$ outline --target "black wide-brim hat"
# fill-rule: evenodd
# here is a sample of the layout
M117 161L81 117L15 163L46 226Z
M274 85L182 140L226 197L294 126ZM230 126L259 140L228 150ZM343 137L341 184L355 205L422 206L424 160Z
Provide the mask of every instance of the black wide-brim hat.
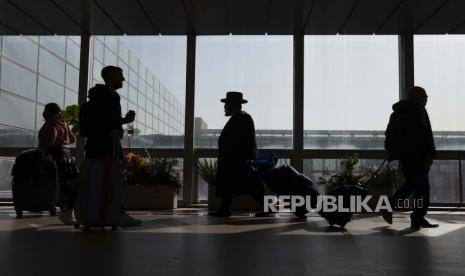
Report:
M221 99L221 102L227 103L226 102L238 104L244 104L248 102L247 100L243 99L243 94L240 92L234 91L230 91L226 93L226 98Z

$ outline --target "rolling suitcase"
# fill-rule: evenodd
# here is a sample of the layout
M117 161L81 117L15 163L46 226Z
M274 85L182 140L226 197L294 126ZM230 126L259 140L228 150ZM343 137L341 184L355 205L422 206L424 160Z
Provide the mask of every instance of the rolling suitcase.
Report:
M280 167L272 169L265 174L263 179L265 183L271 190L277 196L287 195L291 196L296 195L302 196L310 199L310 206L315 209L317 202L317 198L319 194L312 180L299 172L296 169L289 165L284 165ZM297 208L295 214L298 218L303 218L308 212L306 204Z
M122 161L118 159L119 145L115 140L115 148L113 158L87 159L82 162L80 168L79 182L77 192L77 199L75 211L76 220L75 229L83 225L85 231L92 227L98 227L104 229L109 226L115 231L118 227L118 221L122 212L123 173Z
M342 196L343 204L343 208L350 208L350 196L357 196L366 197L368 194L368 190L358 185L340 185L328 194L335 197ZM350 212L340 212L336 211L332 212L324 212L322 209L319 213L322 217L326 219L331 226L335 225L339 225L340 227L344 228L347 223L349 223L354 213Z
M46 151L35 149L22 152L16 159L12 171L12 183L13 203L18 218L23 217L23 211L39 212L48 211L52 216L56 215L55 207L57 202L58 184L58 176L55 162L51 156Z

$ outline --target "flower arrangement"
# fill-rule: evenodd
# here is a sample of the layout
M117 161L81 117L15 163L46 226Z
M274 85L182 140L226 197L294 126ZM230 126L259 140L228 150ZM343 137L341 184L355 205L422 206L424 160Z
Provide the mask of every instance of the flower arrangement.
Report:
M147 152L147 157L143 157L133 153L129 153L125 156L123 174L126 185L138 185L142 186L147 185L168 185L175 186L178 190L181 186L179 175L175 170L175 166L179 163L176 159L156 158L151 158Z
M150 179L151 174L149 165L144 158L140 156L133 153L129 153L125 156L124 163L124 168L123 172L125 183L129 185L142 185L146 184Z

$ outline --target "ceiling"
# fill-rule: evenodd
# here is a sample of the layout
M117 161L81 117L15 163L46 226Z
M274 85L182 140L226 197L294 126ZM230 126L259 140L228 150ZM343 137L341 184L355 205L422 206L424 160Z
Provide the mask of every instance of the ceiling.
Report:
M184 35L191 33L202 35L262 35L266 33L272 35L286 35L295 33L316 34L399 34L407 33L422 34L465 34L465 0L0 0L0 34L5 35L25 34L30 35L79 35L83 32L99 35Z

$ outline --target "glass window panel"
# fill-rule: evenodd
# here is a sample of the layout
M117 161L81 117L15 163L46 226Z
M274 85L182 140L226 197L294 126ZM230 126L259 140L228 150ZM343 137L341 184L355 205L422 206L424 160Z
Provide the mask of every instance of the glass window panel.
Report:
M128 101L123 98L121 98L121 104L122 112L122 116L126 116L125 115L128 111Z
M38 84L38 101L44 104L46 104L52 102L59 104L61 106L63 106L64 102L64 87L57 84L41 77L39 77Z
M111 49L114 53L117 53L118 51L118 38L115 36L105 36L104 42L105 40L105 45Z
M169 87L166 92L166 96L173 99L178 98L180 103L184 102L186 53L186 37L156 37L142 36L140 37L132 36L112 37L114 46L109 46L109 42L108 38L96 37L99 41L105 40L105 46L104 53L105 63L117 63L122 69L127 81L123 86L124 88L118 91L122 97L122 104L125 97L127 97L127 109L131 109L137 111L136 127L139 131L134 139L145 146L168 147L182 147L183 143L183 139L182 135L172 136L168 137L154 136L152 108L154 103L150 103L154 96L153 82L155 78L163 80L165 87ZM114 62L107 59L109 53L111 53L116 44L118 56L114 58ZM172 123L171 129L176 129L178 123L171 119L170 121L165 120L166 123ZM94 80L100 80L100 76L97 77L96 67L98 67L98 62L94 61L97 66L94 66ZM167 112L174 112L174 110L167 110ZM93 51L100 52L99 48ZM100 54L93 53L96 57ZM166 131L171 128L166 127ZM172 117L176 116L172 113Z
M11 181L12 180L11 171L15 161L15 158L1 157L0 158L0 199L3 199L12 198L11 187L12 184Z
M35 42L39 43L39 36L30 36L32 35L24 36L23 34L23 37L27 38L26 37L34 41Z
M70 39L79 46L80 46L81 38L80 36L68 36L69 40Z
M256 131L258 148L292 148L293 106L292 100L293 90L293 41L292 36L202 36L197 38L196 69L196 92L195 111L196 123L194 132L195 142L195 147L206 148L216 148L219 134L229 118L224 116L224 104L219 101L225 97L227 91L240 91L244 93L244 98L248 100L247 104L243 105L243 109L251 115L254 120ZM170 97L164 86L161 90L163 97L167 101L162 103L164 110L172 110L168 104Z
M21 129L13 128L0 125L0 147L35 147L35 137L34 132Z
M75 69L75 68L68 64L66 66L66 86L67 86L77 92L79 89L79 71Z
M80 67L80 47L74 43L69 39L68 40L67 44L66 57L67 61L73 65L78 68Z
M147 73L147 82L149 86L153 88L154 76L149 70Z
M146 86L145 81L141 78L139 78L138 86L138 90L144 95L146 94Z
M121 96L126 98L126 100L129 96L128 95L129 86L127 82L124 82L123 85L123 87L117 91Z
M3 49L2 54L7 57L17 62L34 70L37 70L37 63L38 45L26 37L22 36L3 36Z
M98 61L94 59L93 64L93 76L94 80L95 80L99 83L103 83L103 81L101 77L101 72L104 66Z
M128 99L134 103L137 103L138 102L137 95L138 97L138 93L136 89L131 85L130 85L128 89L129 89L129 95Z
M135 87L139 86L138 85L138 78L137 74L134 70L130 69L129 72L129 77L128 82Z
M138 71L138 63L139 61L137 57L131 52L130 53L130 59L129 63L130 67L131 68L135 71Z
M37 74L27 70L15 64L11 63L7 60L1 59L1 68L0 85L1 89L32 100L36 99Z
M100 42L97 38L98 37L94 37L94 43L93 48L94 54L94 58L98 59L101 62L105 61L104 60L104 48L103 43Z
M65 58L66 44L66 36L40 36L40 43L43 47L52 52L63 58Z
M129 64L129 50L120 40L119 45L118 52L118 56L127 64Z
M125 63L120 59L118 59L118 65L123 71L123 75L125 78L127 83L129 76L128 76L129 74L129 68L127 64Z
M153 118L151 114L150 113L146 113L147 117L146 115L146 125L151 128L152 128L153 124Z
M334 36L305 36L304 79L304 108L304 148L327 149L384 149L384 131L387 125L391 111L391 106L399 99L398 36L386 36L336 35Z
M65 76L65 62L61 60L44 49L40 49L39 54L39 73L61 84L64 84Z
M460 192L459 169L459 162L455 160L435 160L430 170L429 177L431 190L430 191L430 201L433 203L460 203Z
M141 93L139 91L137 101L139 107L145 108L146 101L146 97Z
M116 66L117 64L117 56L107 47L105 47L105 51L104 62L105 65L111 65Z
M139 61L139 69L138 74L140 78L145 79L146 79L146 68L141 61L140 63Z
M65 92L65 106L75 105L78 104L78 94L72 91L73 90L66 89Z
M415 85L424 87L429 97L426 108L429 115L437 149L442 150L463 150L465 146L465 111L463 105L465 102L465 78L462 76L465 71L465 53L463 50L465 46L465 35L416 35L414 39Z
M41 128L44 123L43 113L44 109L45 106L41 104L37 104L36 115L36 120L35 129L38 130ZM35 142L37 142L36 140Z
M18 127L31 130L34 130L35 114L30 111L35 110L35 104L31 102L23 100L18 98L4 93L0 93L0 124L4 124L9 126Z

